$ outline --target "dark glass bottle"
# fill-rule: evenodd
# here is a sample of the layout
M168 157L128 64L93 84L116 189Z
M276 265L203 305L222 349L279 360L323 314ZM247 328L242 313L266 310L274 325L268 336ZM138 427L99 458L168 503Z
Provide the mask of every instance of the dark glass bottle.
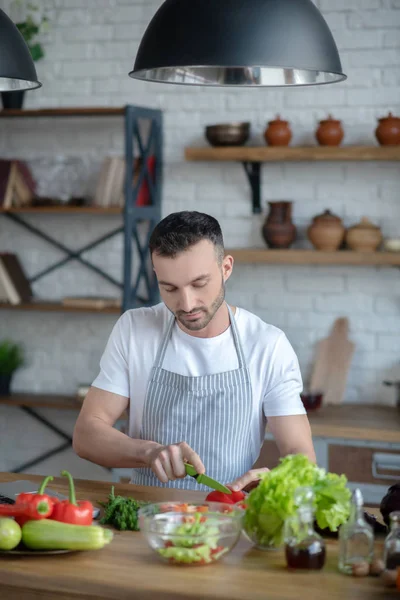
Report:
M313 504L314 496L311 488L303 487L296 490L294 501L298 508L295 514L286 521L285 526L285 551L287 566L291 569L302 569L317 570L322 569L325 563L326 555L326 551L324 542L322 538L314 529L314 511Z

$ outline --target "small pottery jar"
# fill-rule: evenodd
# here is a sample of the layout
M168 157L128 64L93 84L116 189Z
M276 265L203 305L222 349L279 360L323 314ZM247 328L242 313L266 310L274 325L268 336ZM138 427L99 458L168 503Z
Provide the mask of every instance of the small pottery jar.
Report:
M346 234L346 243L349 248L356 251L372 252L378 248L382 241L382 233L380 228L374 225L364 216L359 223L349 228Z
M320 121L318 129L316 131L316 138L319 144L323 146L338 146L342 141L344 136L344 132L341 123L341 121L333 119L331 115L328 115L328 119Z
M289 248L290 246L296 238L296 228L292 221L292 201L279 201L277 202L269 202L269 211L262 228L262 234L267 245L271 248Z
M292 137L292 133L288 121L281 120L279 115L277 115L276 119L269 122L267 127L264 133L264 137L267 145L272 146L288 146Z
M380 145L400 145L400 117L394 117L390 111L387 117L378 119L379 124L375 131L376 137Z
M307 236L312 244L317 250L330 251L334 251L339 248L343 241L345 233L345 228L340 218L327 210L323 213L314 217L311 224L307 230Z

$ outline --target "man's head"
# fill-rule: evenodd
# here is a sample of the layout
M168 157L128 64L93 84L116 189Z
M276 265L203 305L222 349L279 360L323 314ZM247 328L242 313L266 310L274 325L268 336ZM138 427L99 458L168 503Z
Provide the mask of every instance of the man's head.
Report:
M149 246L155 271L159 285L161 297L166 305L187 330L198 331L206 327L222 304L225 296L225 282L231 274L233 263L232 257L224 255L223 237L219 223L216 219L208 215L194 211L184 211L169 215L156 226L150 238Z

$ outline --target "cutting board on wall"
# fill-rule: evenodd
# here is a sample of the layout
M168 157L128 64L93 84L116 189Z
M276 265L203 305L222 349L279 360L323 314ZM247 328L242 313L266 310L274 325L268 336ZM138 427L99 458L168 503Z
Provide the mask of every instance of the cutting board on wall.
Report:
M335 321L329 336L318 343L315 363L313 369L310 384L310 392L323 392L323 405L337 404L341 404L343 400L350 366L355 347L355 344L348 339L348 334L349 326L347 318L341 317Z

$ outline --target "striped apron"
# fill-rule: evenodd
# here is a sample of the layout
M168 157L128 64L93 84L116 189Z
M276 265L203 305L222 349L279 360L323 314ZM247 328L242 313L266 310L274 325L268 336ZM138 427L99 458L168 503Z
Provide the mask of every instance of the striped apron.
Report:
M245 360L234 317L228 304L232 334L238 358L239 369L205 376L185 376L162 369L162 365L175 321L173 317L158 351L147 390L144 406L140 438L167 445L185 441L200 456L208 475L223 483L229 483L250 469L254 461L254 446L251 437L252 403L252 392L250 376ZM197 483L194 478L187 477L164 484L155 476L150 468L133 469L131 483L142 485L209 491L208 487Z

